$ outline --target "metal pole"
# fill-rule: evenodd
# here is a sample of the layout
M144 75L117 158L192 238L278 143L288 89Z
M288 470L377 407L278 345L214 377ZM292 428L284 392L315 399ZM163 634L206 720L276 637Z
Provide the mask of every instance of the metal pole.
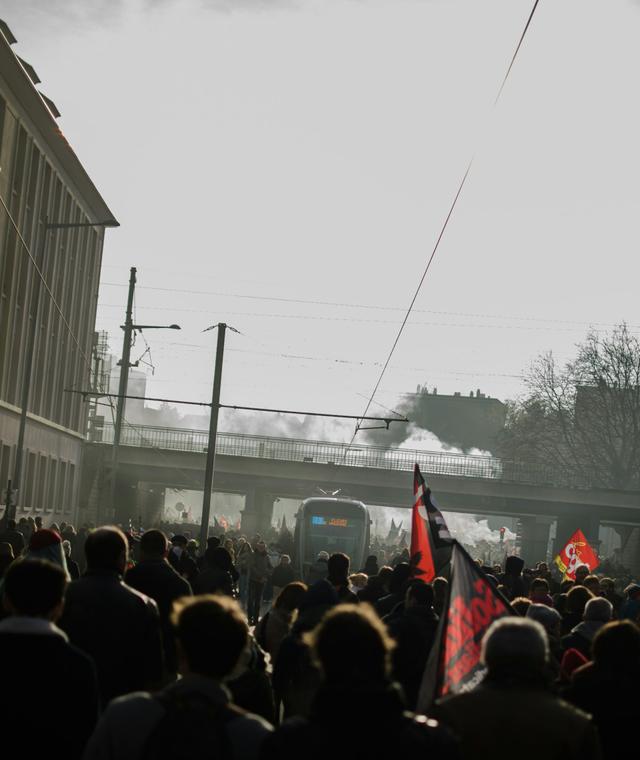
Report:
M8 507L5 513L7 519L14 519L18 501L20 497L21 477L24 454L24 443L26 428L29 399L32 375L33 360L37 330L39 306L41 287L41 279L38 270L42 273L46 250L47 234L49 230L48 216L44 219L43 231L39 254L38 268L34 272L35 281L31 303L31 311L32 317L29 325L23 379L20 420L13 479L15 496L11 505L11 515Z
M204 552L208 535L212 487L213 483L215 462L215 455L221 384L225 337L227 325L221 322L218 326L218 335L214 375L207 455L205 473L200 539L200 551Z
M119 389L116 407L116 417L114 427L114 436L112 449L111 488L111 506L112 514L115 515L116 509L116 484L119 454L119 448L125 408L130 364L130 356L133 326L132 312L136 281L136 267L131 267L130 274L127 308L125 323L123 327L124 333L123 344L120 365Z

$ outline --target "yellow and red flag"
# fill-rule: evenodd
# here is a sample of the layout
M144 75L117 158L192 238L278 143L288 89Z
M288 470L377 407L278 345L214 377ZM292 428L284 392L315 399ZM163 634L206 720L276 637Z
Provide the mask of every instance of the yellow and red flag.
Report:
M571 537L554 561L557 566L563 574L565 579L575 580L575 570L581 565L587 565L592 573L599 565L599 559L597 554L588 542L582 531L578 529Z

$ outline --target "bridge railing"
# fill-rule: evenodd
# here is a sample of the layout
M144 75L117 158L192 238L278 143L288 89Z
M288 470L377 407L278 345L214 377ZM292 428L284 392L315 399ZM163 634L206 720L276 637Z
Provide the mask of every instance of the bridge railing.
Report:
M218 433L216 454L286 461L331 464L389 470L410 471L417 462L424 474L491 479L527 484L585 488L590 486L558 468L532 463L509 461L494 457L363 445L350 446L346 444L298 439L289 439L232 433ZM172 451L207 452L208 431L132 425L128 424L122 431L121 444L125 446L145 447ZM113 442L113 425L106 424L95 442L109 444Z

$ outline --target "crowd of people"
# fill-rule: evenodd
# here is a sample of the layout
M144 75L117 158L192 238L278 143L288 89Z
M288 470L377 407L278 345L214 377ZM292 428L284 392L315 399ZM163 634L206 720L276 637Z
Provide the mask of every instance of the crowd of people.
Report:
M624 586L579 566L572 581L556 577L544 562L526 570L520 557L507 557L504 566L481 566L488 580L510 603L514 614L494 622L481 643L485 677L475 689L436 700L422 714L418 711L423 673L436 642L440 618L446 613L448 580L441 576L428 583L416 576L407 551L376 550L361 567L352 567L346 554L320 552L304 578L297 578L289 553L277 552L260 536L211 536L202 550L186 535L149 529L134 537L111 525L94 529L10 520L0 536L2 689L0 699L5 748L35 757L45 752L89 760L202 757L221 758L386 758L403 753L425 752L429 758L557 758L588 760L621 757L640 707L636 692L640 669L640 584Z

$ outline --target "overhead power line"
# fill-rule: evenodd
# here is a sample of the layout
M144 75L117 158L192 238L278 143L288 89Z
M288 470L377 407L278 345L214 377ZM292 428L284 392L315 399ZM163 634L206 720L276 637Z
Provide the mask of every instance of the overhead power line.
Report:
M409 305L402 323L395 338L364 410L363 416L367 414L404 330L415 303L437 252L471 170L474 160L474 156L472 156L467 166L435 243ZM497 94L494 104L494 109L499 101L514 64L539 3L539 0L535 0L533 6ZM357 423L350 445L352 444L360 428Z

